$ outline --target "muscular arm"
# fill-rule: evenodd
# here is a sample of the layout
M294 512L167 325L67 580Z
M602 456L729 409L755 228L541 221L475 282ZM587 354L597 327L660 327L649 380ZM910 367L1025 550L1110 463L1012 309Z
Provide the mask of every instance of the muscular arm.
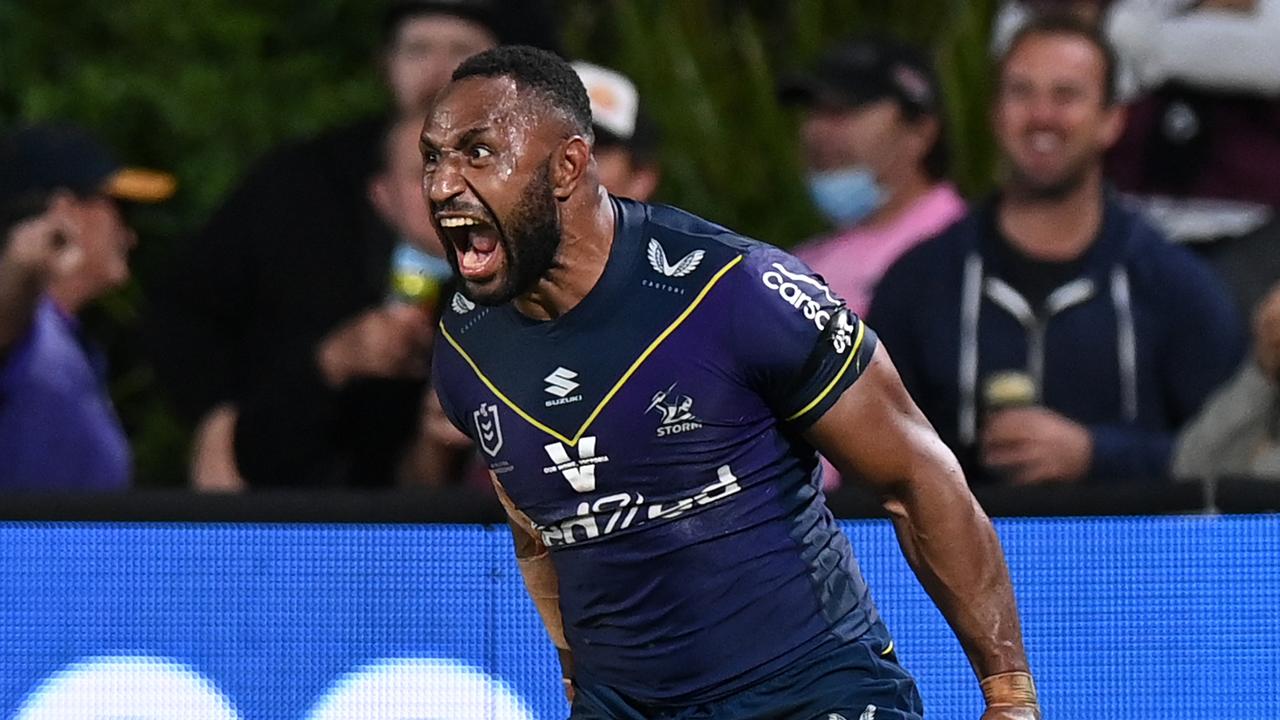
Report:
M572 701L572 687L570 683L573 676L572 658L564 632L563 622L559 605L559 590L557 577L547 549L540 539L531 519L519 510L507 494L495 475L490 474L498 497L508 516L508 522L512 532L516 555L526 588L538 611L550 638L558 651L567 693Z
M893 522L904 554L921 582L956 633L983 687L989 706L987 718L1038 718L1029 676L1020 624L1006 564L995 530L969 490L958 463L911 400L883 347L878 348L863 375L805 434L846 478L858 478L878 495Z

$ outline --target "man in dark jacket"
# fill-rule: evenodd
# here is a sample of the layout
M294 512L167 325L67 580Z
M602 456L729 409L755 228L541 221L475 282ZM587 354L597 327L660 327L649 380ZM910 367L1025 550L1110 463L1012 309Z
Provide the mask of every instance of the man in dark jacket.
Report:
M1114 65L1107 45L1091 27L1064 17L1045 17L1030 23L1014 38L1000 64L993 121L1009 174L1001 192L934 240L915 249L893 267L878 288L869 315L918 403L975 479L1000 479L1019 484L1092 480L1155 479L1167 477L1174 433L1238 364L1243 351L1243 329L1230 300L1210 272L1185 250L1170 245L1138 215L1120 205L1104 186L1101 157L1122 131L1124 117L1113 96Z
M157 368L182 413L196 424L192 469L193 483L201 489L236 490L248 486L379 486L391 483L399 457L414 435L425 382L424 343L431 327L424 313L386 303L397 236L368 201L367 184L381 162L385 127L402 116L424 116L431 99L462 59L503 41L555 44L537 36L548 27L541 3L512 0L392 0L385 17L382 69L394 103L388 116L369 118L275 150L259 161L180 257L157 299L151 320Z

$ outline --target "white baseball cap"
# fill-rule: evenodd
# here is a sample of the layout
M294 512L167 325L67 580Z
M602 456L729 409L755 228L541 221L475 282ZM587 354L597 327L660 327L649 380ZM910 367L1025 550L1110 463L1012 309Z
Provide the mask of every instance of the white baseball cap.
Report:
M636 133L639 110L639 96L636 86L629 78L613 70L582 61L571 63L586 89L595 126L622 141L630 141Z

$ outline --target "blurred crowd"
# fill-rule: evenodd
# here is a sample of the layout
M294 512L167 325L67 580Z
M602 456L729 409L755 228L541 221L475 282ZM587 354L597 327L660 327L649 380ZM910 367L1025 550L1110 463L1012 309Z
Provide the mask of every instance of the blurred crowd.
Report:
M966 199L953 183L946 100L928 50L879 34L835 43L811 65L777 78L777 102L795 112L807 191L831 230L819 238L792 238L794 252L879 333L910 392L977 484L1150 483L1256 476L1280 478L1280 48L1280 0L1029 0L1005 2L993 22L991 129L1002 158L995 192ZM520 43L560 51L553 13L542 3L494 0L387 0L379 66L394 103L377 115L272 149L257 161L167 267L145 318L147 349L165 389L192 429L189 484L202 491L235 492L264 487L369 488L489 484L467 438L450 425L430 388L430 351L440 310L468 300L452 290L452 269L423 202L418 134L433 97L463 58L499 44ZM132 205L163 202L179 190L172 175L122 164L86 129L61 122L11 128L0 143L0 490L116 490L132 485L131 447L107 393L105 355L78 318L86 306L129 280ZM661 136L634 82L611 68L575 62L592 103L598 169L609 192L641 200L662 199ZM840 477L827 465L823 484L839 488Z

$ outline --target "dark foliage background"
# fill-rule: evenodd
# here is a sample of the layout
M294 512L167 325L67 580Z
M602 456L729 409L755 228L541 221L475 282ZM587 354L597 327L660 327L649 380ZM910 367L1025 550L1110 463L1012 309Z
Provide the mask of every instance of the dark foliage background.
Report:
M376 50L382 3L365 0L115 0L106 4L75 0L0 0L0 126L53 118L73 120L93 130L128 162L170 169L180 178L178 197L160 207L139 209L134 221L143 239L135 257L136 281L95 308L87 322L107 344L113 364L112 392L136 447L140 486L182 485L188 429L174 420L137 337L149 294L145 291L174 248L198 228L252 160L272 145L378 109L387 102L377 71ZM566 48L571 54L618 68L633 77L664 136L665 177L660 198L767 241L788 247L822 229L800 183L795 117L774 102L773 87L779 73L802 67L832 40L864 33L891 33L933 49L946 97L956 182L971 194L989 186L994 153L985 126L989 88L988 33L995 0L558 0Z

